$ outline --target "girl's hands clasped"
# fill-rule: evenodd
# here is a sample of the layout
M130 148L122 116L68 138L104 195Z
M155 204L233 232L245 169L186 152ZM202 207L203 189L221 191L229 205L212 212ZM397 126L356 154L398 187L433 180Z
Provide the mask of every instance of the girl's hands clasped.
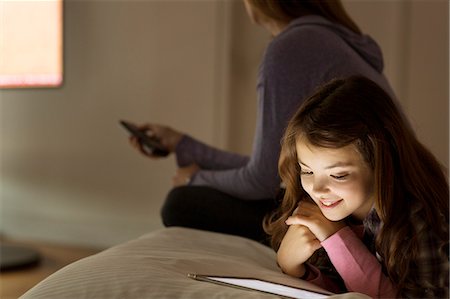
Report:
M321 248L321 242L342 228L346 226L345 221L330 221L323 215L319 207L313 202L302 201L292 215L286 220L286 224L290 226L280 245L277 255L278 264L285 273L295 277L301 277L305 272L305 268L304 264L314 253L317 249Z
M286 225L302 225L308 227L310 231L314 234L317 239L321 242L328 238L342 228L346 226L345 220L337 221L331 221L326 218L323 214L318 206L314 202L306 201L301 201L295 213L286 220Z
M291 225L288 230L283 239L277 252L277 261L283 272L294 277L302 277L305 272L305 268L303 264L310 258L317 249L321 248L320 242L310 230L308 227L301 225Z

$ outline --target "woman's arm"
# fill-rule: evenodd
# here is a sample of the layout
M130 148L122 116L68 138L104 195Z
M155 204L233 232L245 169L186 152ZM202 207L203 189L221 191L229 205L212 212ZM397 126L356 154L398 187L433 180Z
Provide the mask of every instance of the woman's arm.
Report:
M231 195L245 199L263 199L275 197L279 187L280 181L277 169L278 165L278 157L280 149L280 141L282 133L282 128L272 122L278 120L266 120L264 116L259 116L259 122L262 126L257 126L251 157L236 154L220 150L200 142L187 135L183 138L176 150L178 166L183 167L195 162L201 169L191 179L190 185L200 185L209 186ZM268 125L273 128L267 129Z
M184 135L178 144L175 151L176 155L177 163L179 167L185 167L193 163L197 164L202 170L224 170L242 167L246 165L249 160L248 156L238 154L218 149L208 145L188 135Z

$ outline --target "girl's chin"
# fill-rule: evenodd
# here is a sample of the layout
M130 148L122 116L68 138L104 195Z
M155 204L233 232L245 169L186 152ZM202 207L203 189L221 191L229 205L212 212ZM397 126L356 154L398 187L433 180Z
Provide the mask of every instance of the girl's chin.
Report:
M325 217L329 220L334 222L336 221L340 221L344 219L345 219L345 217L333 216L335 215L331 216L325 215Z
M341 213L331 213L330 211L326 211L322 210L322 212L325 217L326 218L331 221L340 221L346 218L349 215L345 215Z

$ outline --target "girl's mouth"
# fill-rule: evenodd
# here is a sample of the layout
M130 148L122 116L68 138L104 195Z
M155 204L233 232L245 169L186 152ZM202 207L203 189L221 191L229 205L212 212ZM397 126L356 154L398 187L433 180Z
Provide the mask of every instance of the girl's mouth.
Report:
M321 198L320 202L320 206L323 208L333 208L340 204L343 200L344 199L336 200L322 200Z

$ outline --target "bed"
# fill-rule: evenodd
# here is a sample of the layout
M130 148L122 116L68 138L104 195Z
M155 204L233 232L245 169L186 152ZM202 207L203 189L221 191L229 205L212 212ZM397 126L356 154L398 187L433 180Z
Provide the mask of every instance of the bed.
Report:
M283 274L277 266L275 253L269 248L254 241L240 237L185 228L173 227L156 230L141 237L107 249L99 253L77 261L61 269L36 285L23 295L20 299L53 298L164 298L280 298L274 295L225 286L188 278L188 273L207 274L226 276L253 277L285 284L295 285L299 280ZM370 297L355 293L337 294L328 298L350 298L361 299Z

